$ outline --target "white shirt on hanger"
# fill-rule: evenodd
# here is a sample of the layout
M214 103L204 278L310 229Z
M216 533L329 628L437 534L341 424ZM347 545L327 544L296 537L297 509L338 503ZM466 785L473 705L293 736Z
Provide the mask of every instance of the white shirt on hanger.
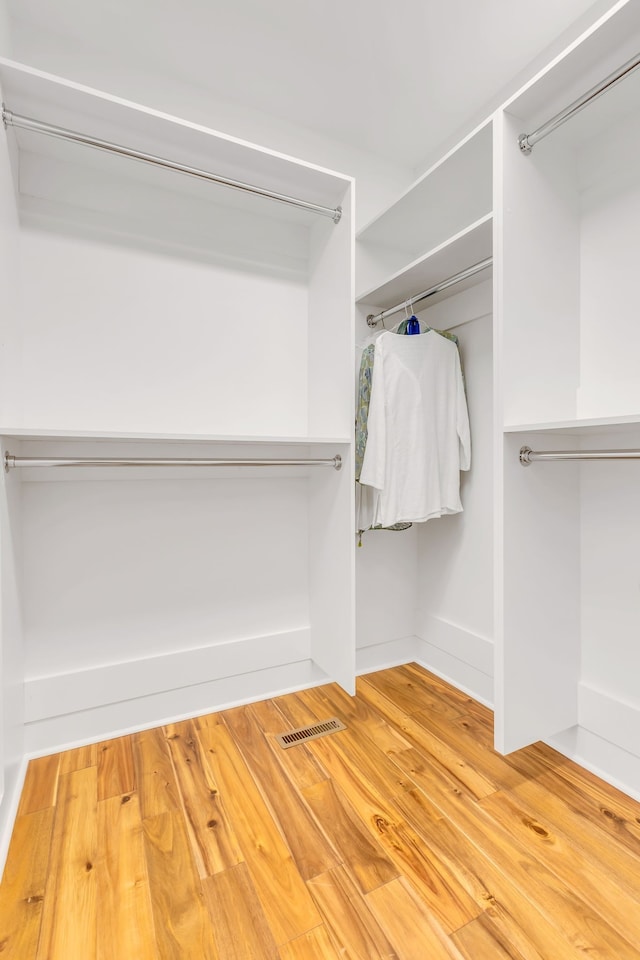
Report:
M385 527L401 521L418 522L462 511L459 472L470 468L470 436L467 406L458 350L455 344L432 330L422 334L410 336L385 332L376 340L371 397L368 418L368 435L360 481L378 490L375 522Z

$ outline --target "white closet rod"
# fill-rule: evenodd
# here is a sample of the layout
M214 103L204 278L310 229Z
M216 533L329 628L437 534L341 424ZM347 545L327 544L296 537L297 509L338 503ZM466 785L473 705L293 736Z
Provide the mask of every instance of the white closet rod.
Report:
M492 265L492 256L471 266L449 278L410 298L395 306L383 311L377 315L371 314L366 317L369 327L374 327L385 319L407 308L412 308L418 303L486 269Z
M64 140L86 145L105 152L123 156L241 191L262 196L283 203L302 208L333 220L337 225L342 215L342 207L331 208L275 192L253 185L216 175L210 172L189 166L86 135L64 128L13 113L2 104L2 118L5 128L9 126L33 131Z
M519 452L520 463L525 466L529 465L534 461L579 460L619 460L640 459L640 449L581 450L553 451L534 451L527 446L523 446Z
M343 458L339 455L325 459L275 459L183 458L94 458L88 457L58 458L20 457L7 452L4 459L5 471L22 467L82 467L86 466L109 467L226 467L249 466L253 467L270 466L330 466L337 470L341 469Z
M545 123L529 134L521 134L518 139L518 144L523 154L530 154L534 145L554 131L560 126L637 69L640 65L640 53L628 61L621 67L568 106Z

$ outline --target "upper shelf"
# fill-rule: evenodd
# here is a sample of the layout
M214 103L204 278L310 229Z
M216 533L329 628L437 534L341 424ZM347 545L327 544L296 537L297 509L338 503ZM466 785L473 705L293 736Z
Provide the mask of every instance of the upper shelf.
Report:
M361 303L370 303L381 310L387 309L449 278L492 255L492 217L490 213L391 276L372 289L361 292L356 300ZM440 294L439 298L459 292L466 287L487 278L488 274L484 271L478 278L472 278L452 288L446 293ZM436 297L430 302L436 302Z
M474 229L477 224L490 218L493 204L492 185L492 122L487 120L428 170L396 202L357 233L356 266L356 281L359 301L382 287L391 279L450 243L455 239Z
M175 117L0 57L0 85L5 106L11 112L188 166L333 209L341 204L352 181L348 177L229 136L190 121ZM32 158L26 181L20 176L20 191L47 201L84 205L89 191L81 182L74 195L70 181L60 173L64 166L92 171L98 183L111 180L130 180L137 188L141 183L162 192L168 191L196 205L203 203L243 210L254 216L306 225L317 222L317 214L221 185L204 181L74 143L63 142L39 133L10 128L17 142L20 159ZM46 167L33 163L33 157L44 158Z
M172 443L188 443L250 445L257 444L298 446L302 445L349 444L351 440L347 437L275 436L257 436L191 433L177 433L112 431L29 428L21 428L2 426L0 430L0 436L9 440L56 441L110 441Z

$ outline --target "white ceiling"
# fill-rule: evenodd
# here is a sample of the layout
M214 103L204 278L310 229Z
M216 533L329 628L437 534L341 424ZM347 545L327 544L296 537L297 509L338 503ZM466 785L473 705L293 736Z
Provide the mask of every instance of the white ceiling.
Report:
M416 165L491 100L561 33L592 7L593 0L319 0L99 0L11 0L17 37L27 38L30 31L50 33L52 42L81 45L85 55L108 56L124 68L149 71L199 86L217 97L279 118L406 165Z

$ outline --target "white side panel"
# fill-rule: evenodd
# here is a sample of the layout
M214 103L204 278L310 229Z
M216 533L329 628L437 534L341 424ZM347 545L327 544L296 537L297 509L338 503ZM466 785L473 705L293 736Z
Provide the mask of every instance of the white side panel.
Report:
M497 749L506 753L564 730L577 722L577 689L580 659L580 575L579 464L570 462L536 463L524 468L519 462L519 450L522 445L540 446L536 435L517 434L504 437L504 634L496 637L495 735ZM567 438L545 436L544 449L562 449L567 447Z
M355 582L354 501L353 496L354 478L352 445L345 445L342 449L343 465L341 471L319 469L309 478L309 537L308 541L309 603L311 634L311 655L313 662L350 694L355 692ZM335 448L327 448L324 455L332 456Z
M13 816L23 752L23 702L22 629L20 611L19 576L20 562L20 491L14 480L3 473L0 483L0 863L3 859L4 837ZM16 413L16 385L19 379L19 303L17 281L20 248L18 222L8 147L4 132L0 130L0 287L2 291L2 307L0 311L0 417ZM7 34L2 35L2 43L8 43ZM0 14L4 25L4 9Z
M518 136L526 127L526 121L504 114L503 181L500 203L502 230L502 255L501 290L503 335L502 370L505 424L567 419L576 416L576 393L579 377L579 219L574 155L550 139L537 145L532 156L522 156L517 143Z
M354 331L354 240L353 225L354 203L354 186L350 187L343 199L343 212L339 224L319 220L312 230L309 287L308 328L308 428L305 432L315 437L338 436L349 438L353 433L352 398L353 345Z

